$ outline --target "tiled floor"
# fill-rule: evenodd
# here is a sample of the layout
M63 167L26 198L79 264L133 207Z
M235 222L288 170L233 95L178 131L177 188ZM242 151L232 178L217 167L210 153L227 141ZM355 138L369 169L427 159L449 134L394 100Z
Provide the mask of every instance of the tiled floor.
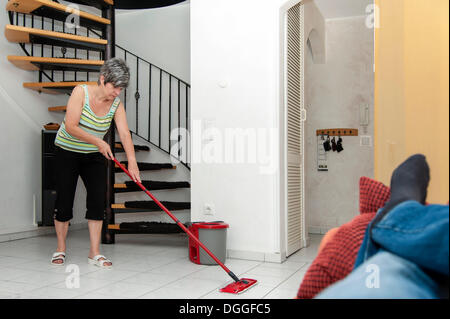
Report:
M101 252L112 260L114 265L113 270L106 270L87 264L87 257L89 250L89 239L87 230L69 232L66 266L51 266L50 258L56 244L55 234L8 242L0 243L0 298L21 298L32 299L43 298L84 299L137 298L141 299L156 298L228 298L237 299L242 298L261 299L293 298L309 265L316 255L321 235L311 235L311 245L289 257L287 261L281 264L233 259L227 259L225 265L239 277L257 278L259 284L240 295L222 294L217 290L232 281L220 266L197 265L189 261L186 234L168 235L118 235L114 245L102 245ZM75 272L79 271L79 288L67 288L77 284ZM76 271L68 266L72 264L76 265Z

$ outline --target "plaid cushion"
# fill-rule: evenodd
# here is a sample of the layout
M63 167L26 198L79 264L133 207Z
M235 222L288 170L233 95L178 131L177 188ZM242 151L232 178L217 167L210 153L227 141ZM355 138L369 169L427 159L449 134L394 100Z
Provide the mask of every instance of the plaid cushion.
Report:
M360 214L347 223L339 227L336 233L323 248L310 266L305 275L298 291L297 298L306 299L312 298L324 289L334 283L346 277L353 269L357 254L362 243L367 226L375 216L378 209L384 206L390 195L390 189L381 183L372 179L365 177L360 177Z

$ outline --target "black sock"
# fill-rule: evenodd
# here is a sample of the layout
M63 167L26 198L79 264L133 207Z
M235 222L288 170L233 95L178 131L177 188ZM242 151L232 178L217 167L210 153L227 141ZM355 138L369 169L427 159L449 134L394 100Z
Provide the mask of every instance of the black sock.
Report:
M391 178L391 186L390 184L391 195L389 200L382 209L382 211L375 217L372 228L376 224L391 210L396 206L404 201L413 200L425 205L427 193L427 189L429 182L429 167L423 154L415 154L398 166L394 171Z
M420 154L417 154L410 157L394 170L391 179L391 194L390 201L398 202L402 201L413 200L425 204L427 189L429 182L429 167L424 156Z

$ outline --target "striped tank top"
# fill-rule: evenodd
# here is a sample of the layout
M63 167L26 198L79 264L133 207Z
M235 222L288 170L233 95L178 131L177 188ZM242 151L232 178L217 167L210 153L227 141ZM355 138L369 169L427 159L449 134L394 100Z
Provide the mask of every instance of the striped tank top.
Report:
M109 129L117 109L120 103L120 99L116 97L112 104L109 113L102 117L97 116L91 109L89 105L89 98L87 85L83 84L82 86L85 92L85 99L79 123L79 127L88 133L97 137L103 139ZM57 133L54 144L66 150L81 153L93 153L99 151L97 146L83 141L69 134L65 128L65 117Z

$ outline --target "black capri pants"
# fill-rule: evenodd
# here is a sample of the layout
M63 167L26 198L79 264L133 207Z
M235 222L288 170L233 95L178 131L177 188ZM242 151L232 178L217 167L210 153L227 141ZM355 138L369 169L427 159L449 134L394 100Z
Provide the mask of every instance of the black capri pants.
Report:
M89 220L103 220L105 216L106 202L106 169L107 159L99 152L85 154L76 152L68 151L56 146L56 184L57 197L55 207L54 219L61 222L70 221L73 217L73 205L78 179L80 176L85 186L87 192L86 205L86 213L85 218Z

